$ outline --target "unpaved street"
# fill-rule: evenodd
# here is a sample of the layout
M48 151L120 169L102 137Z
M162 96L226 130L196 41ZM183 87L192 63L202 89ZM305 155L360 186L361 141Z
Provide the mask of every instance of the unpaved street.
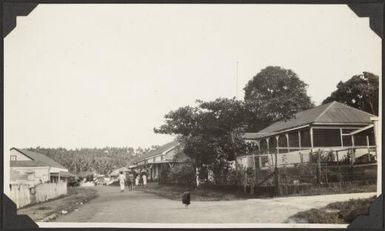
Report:
M288 217L300 211L322 207L332 202L348 200L354 198L366 198L375 195L375 193L363 193L294 197L288 197L261 199L254 199L230 201L193 201L187 210L181 202L162 198L152 194L135 191L131 192L127 191L120 193L118 187L99 186L101 187L95 187L98 191L99 197L86 204L77 211L58 217L55 222L111 222L144 223L257 223L282 223L286 221Z

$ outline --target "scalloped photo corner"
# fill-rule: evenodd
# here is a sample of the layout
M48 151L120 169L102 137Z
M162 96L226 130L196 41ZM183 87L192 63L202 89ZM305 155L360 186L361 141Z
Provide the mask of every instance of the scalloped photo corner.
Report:
M383 9L381 4L320 5L292 4L288 5L256 4L27 4L6 2L4 6L4 144L3 227L10 229L65 227L170 228L383 228L382 164L382 63Z

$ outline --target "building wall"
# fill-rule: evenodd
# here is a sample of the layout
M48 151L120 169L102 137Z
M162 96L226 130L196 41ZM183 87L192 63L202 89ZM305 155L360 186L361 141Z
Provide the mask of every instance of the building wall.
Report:
M150 172L151 176L150 175L151 179L152 180L157 180L159 177L159 165L157 164L158 165L153 165Z
M68 172L68 169L62 168L51 167L50 170L51 173L57 173L61 171L66 172Z
M12 157L15 156L17 161L21 161L32 160L32 159L28 157L16 150L14 149L12 149L10 150L11 160L13 160Z
M49 182L50 180L50 171L49 167L11 167L11 182L27 182L30 184L34 185L42 183Z
M178 150L178 147L177 149L176 147L172 149L167 152L164 156L164 160L171 160L169 161L173 160L174 156L177 154Z

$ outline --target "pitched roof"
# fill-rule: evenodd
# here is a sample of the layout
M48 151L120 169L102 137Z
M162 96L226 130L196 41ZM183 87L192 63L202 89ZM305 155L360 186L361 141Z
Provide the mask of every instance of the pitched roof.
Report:
M112 171L109 175L110 176L117 176L121 173L119 172L128 172L129 170L129 169L125 167L121 167L121 168L116 169Z
M318 106L295 114L293 118L287 121L279 121L267 127L256 133L245 133L244 138L247 139L253 139L262 137L270 135L284 130L306 125L314 123L331 124L335 124L336 123L340 124L353 125L370 124L371 122L370 118L376 116L366 112L338 102L334 101L329 103Z
M65 167L60 164L56 162L52 159L45 155L40 153L34 152L24 149L11 148L14 149L25 155L35 161L41 162L48 165L48 166L53 167L59 168L66 169Z
M155 156L160 155L166 151L170 149L179 145L178 141L175 140L161 146L158 148L147 153L142 155L133 161L135 163L139 162L151 157Z

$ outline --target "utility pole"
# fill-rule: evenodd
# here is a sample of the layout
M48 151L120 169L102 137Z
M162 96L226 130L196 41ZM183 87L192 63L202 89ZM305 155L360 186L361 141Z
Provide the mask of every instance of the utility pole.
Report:
M239 61L237 61L236 64L236 82L235 86L236 84L235 95L236 99L238 99L239 98L238 93L238 69Z

